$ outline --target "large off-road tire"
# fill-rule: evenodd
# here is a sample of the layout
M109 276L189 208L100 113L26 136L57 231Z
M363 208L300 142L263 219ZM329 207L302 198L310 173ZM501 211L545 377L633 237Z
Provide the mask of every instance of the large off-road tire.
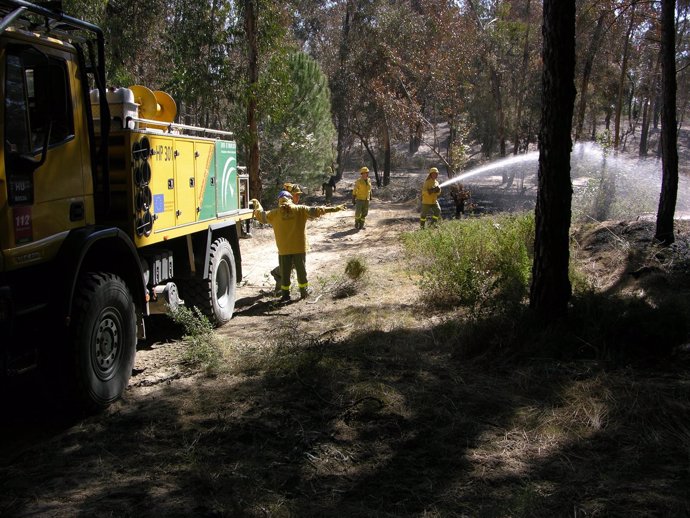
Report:
M231 319L234 311L236 292L236 270L233 249L226 238L218 238L211 245L207 279L188 279L182 283L183 288L182 295L187 307L196 306L215 325L222 325Z
M126 388L133 368L137 339L135 310L133 300L128 288L122 279L110 273L90 273L81 277L76 291L71 321L70 342L72 357L72 377L76 397L81 406L93 410L105 408L120 397Z

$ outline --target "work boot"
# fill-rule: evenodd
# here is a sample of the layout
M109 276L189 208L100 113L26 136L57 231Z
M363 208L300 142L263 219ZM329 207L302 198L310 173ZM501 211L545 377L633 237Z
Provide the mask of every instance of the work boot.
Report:
M275 296L280 296L282 293L282 278L280 272L280 267L275 267L270 273L273 278L275 282L275 287L274 292Z
M311 288L305 287L307 288L300 288L300 298L303 300L307 298L311 295L312 291Z
M280 300L281 303L289 302L291 301L290 292L289 290L281 290L282 294Z

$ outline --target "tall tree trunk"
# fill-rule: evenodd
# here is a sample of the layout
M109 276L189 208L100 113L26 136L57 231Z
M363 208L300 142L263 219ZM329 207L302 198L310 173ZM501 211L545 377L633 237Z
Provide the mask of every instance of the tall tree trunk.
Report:
M608 11L604 9L599 16L592 39L590 41L587 51L583 68L583 74L580 86L580 96L578 110L577 121L575 133L575 140L579 141L583 130L587 100L587 93L592 71L594 59L601 43L605 18Z
M418 120L412 125L410 132L409 150L409 154L412 155L416 153L419 149L421 145L423 136L423 132L424 128L422 121ZM426 99L422 99L419 111L420 115L422 115L425 113L426 105Z
M258 37L256 0L244 0L244 26L248 44L248 74L249 100L247 106L247 122L249 134L249 151L248 168L250 195L253 198L261 199L262 187L259 168L260 158L257 109L257 85L259 76L258 63Z
M574 76L575 60L575 0L543 0L543 33L542 113L539 137L540 145L537 204L535 210L535 247L530 296L530 307L544 320L565 316L571 293L571 285L568 277L569 255L569 232L571 217L572 189L570 174L571 130L575 96Z
M413 127L410 134L409 153L411 155L417 152L420 148L423 134L423 126L421 122L416 122ZM422 108L420 109L420 113L423 113L424 107L422 103Z
M339 51L339 68L333 90L333 99L334 109L337 119L336 172L335 170L336 181L341 181L344 167L344 155L348 124L347 115L347 103L346 99L347 95L348 83L346 77L346 70L350 49L350 37L349 37L354 6L352 0L348 0L346 4L346 10L343 22L340 46Z
M645 113L643 113L643 120L641 132L639 152L639 156L647 156L649 149L649 129L657 102L658 94L658 89L657 85L658 81L658 74L662 56L660 51L657 58L652 76L649 79L649 88L647 104L645 106Z
M514 137L513 152L514 156L518 154L520 147L520 133L523 105L525 94L525 89L527 69L529 62L529 45L530 25L529 21L531 1L527 0L525 11L526 25L526 33L523 48L522 67L519 85L517 95L516 120Z
M638 152L639 156L643 157L647 156L648 152L648 144L649 122L649 107L650 103L649 98L645 98L642 102L642 120L640 134L640 138Z
M501 157L505 157L506 153L505 126L505 116L502 97L501 86L501 75L495 67L491 66L490 74L492 91L495 103L496 103L496 112L499 147L499 153Z
M378 163L376 158L376 154L371 147L368 140L361 134L356 133L360 140L371 160L372 166L374 172L375 180L377 187L381 187L381 179L378 170Z
M384 153L383 176L383 186L389 185L390 181L391 163L391 147L390 134L388 125L388 121L386 117L383 118L383 141Z
M661 15L662 31L662 131L661 137L662 147L662 183L661 192L657 215L655 239L665 245L671 245L674 241L674 217L678 186L678 162L677 139L676 110L676 88L675 39L675 0L662 0L662 11Z
M504 126L505 118L501 88L502 79L498 68L488 59L484 56L496 51L483 45L484 48L479 50L479 55L483 61L485 66L489 68L489 85L495 104L495 109L494 120L496 121L499 144L499 152L501 157L504 157L506 153L505 130ZM486 33L486 27L482 21L482 16L477 4L474 0L466 0L474 17L476 25L480 33ZM494 140L493 134L483 136L482 142L482 149L488 159L493 151ZM502 171L503 177L503 182L507 182L507 176Z
M627 64L628 60L631 34L634 26L635 15L635 11L637 0L632 0L629 26L626 34L626 38L624 44L623 54L621 68L618 85L618 91L616 100L614 124L614 141L613 146L616 151L619 147L620 141L620 124L624 93L625 80L627 73Z

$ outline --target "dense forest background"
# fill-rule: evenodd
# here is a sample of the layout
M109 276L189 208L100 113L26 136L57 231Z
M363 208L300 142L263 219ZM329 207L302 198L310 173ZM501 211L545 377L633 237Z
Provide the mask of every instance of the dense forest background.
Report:
M390 171L425 144L431 146L449 176L457 175L469 161L518 154L536 146L540 118L542 25L541 0L135 0L64 0L65 12L101 25L105 30L109 86L143 85L168 92L178 103L178 122L234 131L239 142L239 162L260 173L251 186L256 194L287 179L318 186L332 169L341 178L352 146L366 151L356 157L373 168L378 184L389 184ZM576 89L573 131L575 141L595 140L612 148L646 156L660 153L658 133L661 107L660 15L662 3L637 0L577 0L576 5ZM690 101L687 72L690 61L689 2L677 2L677 121L682 126ZM424 142L424 137L443 124L445 141Z

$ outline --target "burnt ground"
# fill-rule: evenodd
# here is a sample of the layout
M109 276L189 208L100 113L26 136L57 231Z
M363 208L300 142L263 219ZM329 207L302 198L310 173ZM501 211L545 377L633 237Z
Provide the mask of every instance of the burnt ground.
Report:
M539 358L517 365L466 359L457 353L463 338L462 313L425 307L420 301L416 274L406 269L399 234L418 228L415 202L408 194L420 180L415 177L409 185L377 192L365 230L354 231L352 210L325 216L309 225L308 271L314 292L309 300L277 304L268 272L278 263L270 228L254 228L252 239L242 241L245 270L234 319L215 333L224 359L213 373L191 368L180 359L186 345L179 329L159 321L153 338L139 348L133 377L123 399L100 415L75 417L55 406L50 390L26 380L8 388L0 444L0 516L658 516L690 515L690 376L683 348L667 364L610 369L594 359L554 360ZM603 293L659 293L688 290L686 267L678 260L674 269L656 270L648 265L651 224L643 221L613 221L576 228L580 259ZM530 200L503 190L476 187L475 196L506 208L523 208ZM364 280L349 291L344 266L354 257L368 267ZM689 228L679 221L679 251L688 245ZM336 196L346 202L346 187Z

